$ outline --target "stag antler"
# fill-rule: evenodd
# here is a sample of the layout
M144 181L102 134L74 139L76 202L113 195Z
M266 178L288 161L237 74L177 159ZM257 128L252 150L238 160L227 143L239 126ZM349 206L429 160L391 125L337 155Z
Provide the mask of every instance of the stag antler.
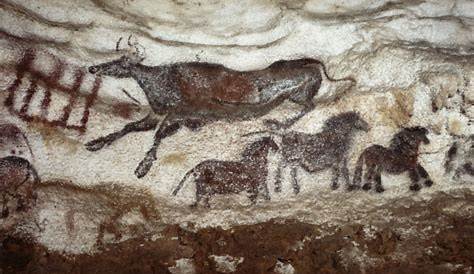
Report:
M132 35L130 35L127 40L128 48L123 50L128 53L126 54L129 55L135 59L139 62L145 59L145 47L144 47L137 42L139 41L132 41ZM120 48L120 44L124 37L120 37L116 43L116 50L117 52L121 51Z

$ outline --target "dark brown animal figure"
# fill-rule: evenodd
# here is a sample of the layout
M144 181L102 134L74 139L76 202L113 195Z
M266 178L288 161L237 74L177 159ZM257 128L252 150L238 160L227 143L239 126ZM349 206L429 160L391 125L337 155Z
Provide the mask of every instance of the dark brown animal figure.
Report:
M408 170L411 181L410 190L414 191L418 191L421 187L418 182L421 176L424 180L424 185L430 187L433 183L425 169L418 163L418 150L421 143L429 144L429 139L427 138L428 130L419 126L403 129L393 137L390 145L388 148L378 145L373 145L365 149L360 156L356 165L353 182L353 188L358 188L361 182L364 163L366 167L365 182L361 189L368 190L372 188L372 182L375 181L375 191L380 193L384 191L381 180L381 172L384 171L393 174L399 174Z
M229 161L207 160L200 163L192 169L188 171L172 194L176 195L190 175L194 175L196 184L196 206L204 197L206 206L209 206L209 198L215 194L225 194L240 193L244 191L249 192L249 199L255 204L259 192L259 188L264 188L264 196L268 201L270 198L266 180L268 172L267 161L267 157L270 150L277 151L278 147L272 138L268 137L264 137L248 146L243 152L241 161Z
M218 120L246 120L263 116L287 99L302 106L303 110L300 114L284 123L285 126L289 126L315 107L313 99L320 87L322 78L320 68L326 73L324 66L320 61L312 59L302 59L276 62L264 69L253 71L236 71L217 64L202 63L196 62L180 63L158 66L145 66L140 63L143 59L138 53L131 56L123 56L117 60L90 67L89 72L120 78L132 78L136 80L145 94L152 109L151 113L143 119L126 125L123 129L92 141L86 144L86 148L91 151L98 150L131 132L153 130L159 122L157 115L165 115L156 133L154 143L135 171L136 177L141 178L147 174L156 158L157 148L163 139L174 134L183 126L195 130L210 122ZM117 51L120 42L117 43ZM133 46L129 41L129 46Z
M26 136L22 130L14 124L7 123L5 124L0 124L0 152L2 152L0 156L1 157L9 156L10 155L24 157L29 155L29 156L33 157L33 154L30 145Z
M37 173L33 166L25 159L17 156L9 156L0 159L0 193L2 200L2 205L1 218L5 218L9 216L9 202L16 199L16 211L23 211L29 208L36 201L35 188L39 182L39 178Z
M336 190L339 186L339 180L341 173L343 178L347 185L349 185L349 174L347 166L347 160L348 154L355 132L361 130L367 132L370 126L355 112L345 112L332 117L327 120L324 125L321 132L316 134L309 134L293 131L282 134L281 148L283 159L280 164L277 173L275 188L277 192L281 191L281 169L287 166L291 166L291 173L293 189L295 194L299 193L300 188L297 179L297 168L301 167L306 171L312 173L328 169L331 169L333 174L331 188Z

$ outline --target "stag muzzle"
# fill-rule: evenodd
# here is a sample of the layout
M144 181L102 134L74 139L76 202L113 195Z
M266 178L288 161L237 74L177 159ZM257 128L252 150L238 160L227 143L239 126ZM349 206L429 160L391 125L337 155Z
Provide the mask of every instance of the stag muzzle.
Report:
M99 70L100 69L96 66L90 66L88 69L88 71L92 74L94 74L98 72Z

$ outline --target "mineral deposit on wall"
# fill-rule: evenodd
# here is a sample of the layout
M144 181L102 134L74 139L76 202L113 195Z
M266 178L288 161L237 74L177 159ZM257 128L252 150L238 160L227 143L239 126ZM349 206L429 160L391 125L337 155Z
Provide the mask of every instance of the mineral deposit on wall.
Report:
M246 1L59 0L1 0L0 13L0 273L323 273L471 273L474 262L474 83L474 2L469 0L385 1L352 0L324 1Z

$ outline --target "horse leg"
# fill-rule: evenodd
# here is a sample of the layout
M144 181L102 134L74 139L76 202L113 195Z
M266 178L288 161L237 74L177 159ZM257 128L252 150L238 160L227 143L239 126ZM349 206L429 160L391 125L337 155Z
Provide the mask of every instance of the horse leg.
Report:
M347 158L344 158L343 160L340 168L343 178L348 189L353 190L351 189L355 189L355 186L352 186L350 182L349 175L349 171L347 165Z
M332 167L332 172L333 176L332 180L331 187L332 190L336 190L339 186L338 182L340 173L339 166L338 168L337 164Z
M363 184L362 189L366 191L370 190L372 187L372 182L374 179L375 173L376 169L375 171L376 166L372 164L371 165L367 165L365 177L365 181L367 181Z
M432 186L433 185L433 181L430 179L429 175L423 167L419 164L417 164L417 171L420 176L424 179L424 185L428 187Z
M374 178L373 178L375 182L375 191L379 193L381 193L385 191L385 190L382 185L381 178L381 172L380 168L379 168L375 170Z
M292 183L294 194L298 194L300 191L300 187L297 180L297 167L292 167L290 171L291 179L292 179Z
M252 192L254 193L251 193L248 197L251 202L252 205L255 205L257 200L258 195L258 191L256 194L256 192Z
M174 134L178 131L181 126L180 121L174 120L168 116L167 116L160 126L158 130L155 135L154 142L150 150L146 154L146 155L135 170L135 174L137 178L141 178L145 176L149 171L153 163L156 159L157 148L161 142L161 140Z
M264 190L263 191L264 198L265 200L269 200L271 199L270 196L268 185L265 180L263 183Z
M282 170L285 166L282 160L278 165L276 173L275 184L275 192L281 192L282 186L281 175L282 177Z
M151 130L155 128L159 121L158 117L154 113L150 113L144 118L140 120L133 122L129 123L122 129L118 131L96 139L89 142L85 144L86 149L90 151L97 151L110 144L129 133L134 132L146 131Z
M409 176L411 180L411 184L409 188L412 191L419 191L421 187L420 186L418 183L419 179L419 176L417 171L416 168L409 170Z

